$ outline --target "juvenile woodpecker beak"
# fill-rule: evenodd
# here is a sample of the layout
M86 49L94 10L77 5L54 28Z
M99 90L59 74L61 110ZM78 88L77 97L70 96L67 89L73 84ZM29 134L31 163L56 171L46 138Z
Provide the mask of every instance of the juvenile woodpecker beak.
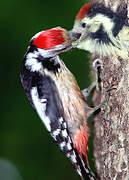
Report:
M74 33L73 31L72 36L74 40L75 38L75 41L79 39L81 37L81 33Z
M78 45L79 39L80 38L82 34L81 33L73 32L72 33L72 37L74 41L72 42L72 46L74 46L74 47Z

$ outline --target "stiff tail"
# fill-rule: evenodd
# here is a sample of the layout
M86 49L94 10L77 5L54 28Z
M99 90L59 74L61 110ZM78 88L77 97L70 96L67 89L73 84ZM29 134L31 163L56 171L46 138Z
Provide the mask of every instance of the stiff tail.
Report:
M92 171L90 170L88 164L87 166L87 162L86 164L76 150L77 162L79 164L75 165L77 164L73 165L76 167L77 171L77 172L81 178L83 180L96 180L96 178Z

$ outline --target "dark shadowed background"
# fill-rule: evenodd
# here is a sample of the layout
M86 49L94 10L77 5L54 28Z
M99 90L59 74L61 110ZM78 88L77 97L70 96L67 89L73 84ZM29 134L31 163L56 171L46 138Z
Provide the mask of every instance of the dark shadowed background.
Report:
M85 2L84 0L33 0L29 1L25 0L0 0L0 20L1 24L0 31L1 29L0 38L1 49L0 78L1 85L0 109L0 180L67 180L75 180L79 179L71 164L64 156L56 146L40 119L30 105L26 97L20 81L20 68L24 53L25 53L28 45L28 42L33 35L39 31L59 26L63 27L69 30L73 27L74 18L80 8ZM81 89L86 88L90 84L89 63L86 52L76 49L61 55L63 60L76 77L77 80ZM90 160L93 161L93 156Z

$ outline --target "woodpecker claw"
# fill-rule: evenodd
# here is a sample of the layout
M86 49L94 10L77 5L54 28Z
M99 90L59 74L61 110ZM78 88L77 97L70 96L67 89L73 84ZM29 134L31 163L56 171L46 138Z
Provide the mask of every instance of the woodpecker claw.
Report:
M113 121L110 119L108 119L108 114L110 113L111 109L110 105L109 104L110 93L112 90L116 90L117 89L112 87L110 88L106 91L106 97L104 101L94 108L94 112L101 108L104 110L104 119L109 122L111 123Z
M95 79L95 82L94 83L96 87L96 90L99 91L100 90L99 79L99 68L103 67L102 66L102 61L100 59L96 59L93 61L93 65L92 65Z
M96 69L99 67L101 67L102 62L100 58L99 60L98 58L94 60L93 63L93 68Z
M93 89L94 89L95 87L98 92L100 90L100 86L98 80L99 82L99 76L98 67L99 69L102 65L101 66L102 61L99 59L95 59L93 62L92 69L93 67L94 77L95 79L89 87L83 90L82 91L83 97L84 95L84 97L86 101L88 97Z
M86 101L89 96L91 92L96 86L96 82L94 81L89 87L81 91L83 96Z

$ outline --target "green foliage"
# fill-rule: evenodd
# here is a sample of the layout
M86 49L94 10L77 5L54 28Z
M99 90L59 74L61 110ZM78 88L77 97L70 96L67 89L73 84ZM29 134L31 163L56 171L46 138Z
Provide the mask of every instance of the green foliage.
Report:
M74 170L70 163L58 149L53 142L52 139L39 118L30 105L25 95L20 82L20 68L24 53L26 52L29 40L36 32L58 26L63 27L67 29L71 29L73 24L74 18L79 9L85 2L76 0L67 0L63 1L57 0L41 0L33 1L35 0L28 1L22 0L18 1L14 0L6 0L4 1L0 1L1 13L0 19L1 25L1 63L0 68L1 98L0 108L1 112L0 125L0 158L4 158L9 160L14 164L24 180L45 180L54 179L52 180L78 179ZM88 66L89 63L87 59L86 52L75 49L62 55L64 61L75 76L81 88L87 87L90 82ZM11 180L11 178L7 179Z

